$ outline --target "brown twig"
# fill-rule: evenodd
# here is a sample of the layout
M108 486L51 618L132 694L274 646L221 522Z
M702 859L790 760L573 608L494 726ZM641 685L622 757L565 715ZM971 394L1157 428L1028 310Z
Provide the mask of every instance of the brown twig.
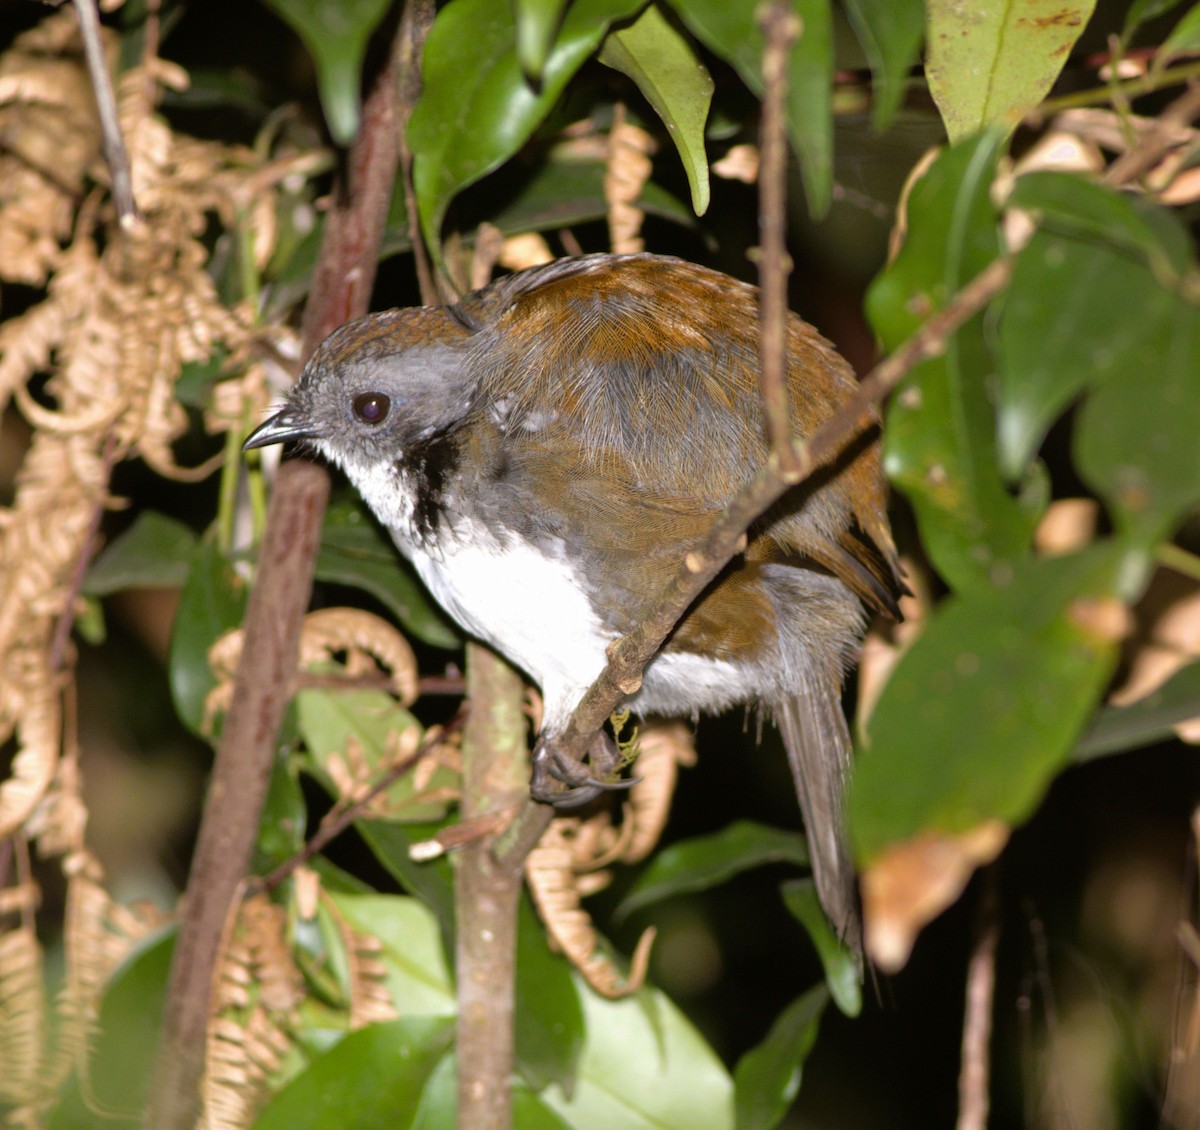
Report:
M976 942L968 964L959 1083L959 1109L956 1130L986 1130L989 1105L989 1064L997 945L999 936L999 921L997 912L994 871L989 869L984 876L985 886L980 906Z
M95 98L102 137L103 154L110 172L112 193L120 226L126 230L138 221L139 216L133 191L129 156L122 135L112 83L106 63L97 8L95 0L74 0L85 58Z
M1200 113L1200 80L1189 86L1188 90L1157 116L1149 129L1142 135L1137 144L1112 162L1104 174L1104 180L1111 185L1121 185L1130 183L1155 166L1164 153L1178 145L1180 130L1189 125Z
M592 738L619 704L640 687L642 672L685 611L744 544L745 529L787 491L836 459L869 425L875 405L881 402L918 363L942 353L950 336L1003 289L1011 278L1014 262L1010 256L994 260L867 375L854 396L807 440L791 439L794 469L784 471L773 456L729 503L706 537L685 556L684 561L658 602L637 628L608 647L608 663L577 707L558 744L560 753L581 761ZM496 847L502 858L528 850L550 819L531 803Z
M314 562L329 485L328 472L314 463L294 461L283 464L277 476L245 623L245 641L233 697L218 751L192 864L171 971L157 1063L143 1125L149 1130L190 1130L194 1123L203 1063L210 994L226 917L249 867L275 753L274 744L295 672L301 621L310 597ZM307 357L333 328L366 312L397 163L395 119L395 68L390 62L377 76L364 106L362 127L349 155L347 174L330 212L305 316L303 356Z
M786 108L789 52L802 30L800 19L784 0L771 0L759 10L758 21L766 41L762 64L764 88L760 145L758 266L760 295L759 344L760 386L771 449L783 468L790 467L792 429L786 373L787 363L788 280L793 265L786 246L787 217L786 202L787 173Z
M335 805L322 819L317 830L298 852L265 876L251 885L251 890L272 890L284 881L299 867L305 864L345 831L364 814L370 803L411 770L436 746L462 724L455 718L447 727L434 727L428 730L413 753L394 762L387 770L366 792L349 803Z

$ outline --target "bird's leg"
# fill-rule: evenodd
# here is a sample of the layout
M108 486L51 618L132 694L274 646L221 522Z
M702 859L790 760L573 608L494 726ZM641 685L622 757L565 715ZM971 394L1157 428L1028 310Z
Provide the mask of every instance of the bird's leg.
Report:
M537 739L532 757L531 796L540 802L552 804L556 809L570 809L584 805L606 792L625 789L636 783L636 778L617 779L616 775L625 764L625 758L614 739L604 730L599 730L589 744L586 764L564 754L558 747L554 737L543 732Z

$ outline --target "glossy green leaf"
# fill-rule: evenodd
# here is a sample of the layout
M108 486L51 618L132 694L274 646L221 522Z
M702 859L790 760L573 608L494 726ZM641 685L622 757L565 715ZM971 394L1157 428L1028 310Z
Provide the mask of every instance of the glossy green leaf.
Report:
M773 863L788 863L802 867L808 865L809 860L803 837L798 832L789 832L747 820L739 820L714 833L678 842L657 853L627 893L616 913L621 917L665 899L710 888L722 884L741 872Z
M838 940L820 903L814 882L810 879L788 881L781 886L781 894L786 907L805 929L813 942L822 963L829 992L840 1011L848 1017L858 1017L862 1007L862 976L860 959Z
M285 20L302 39L314 62L322 105L331 135L340 145L348 145L357 134L360 121L362 69L367 45L372 33L388 9L390 0L266 0L267 5Z
M943 354L916 367L889 404L884 431L884 466L890 478L908 496L916 511L924 546L940 573L955 590L988 583L994 567L1020 559L1028 550L1037 514L1010 495L996 465L995 411L989 397L992 364L980 315L975 317L948 340ZM999 254L996 213L989 196L1000 150L1001 137L995 132L944 151L913 187L908 204L908 232L898 257L874 280L867 297L868 316L885 349L894 350Z
M156 511L143 511L126 530L103 549L92 564L84 580L82 592L90 596L105 596L128 588L180 587L187 578L196 550L197 538L188 526Z
M571 965L562 955L551 951L544 928L528 897L522 897L518 917L517 963L515 981L515 1049L517 1069L533 1089L540 1092L551 1083L556 1083L565 1091L570 1091L584 1040L584 1016Z
M1200 716L1200 662L1194 662L1179 671L1161 687L1149 695L1127 706L1106 706L1097 713L1075 747L1074 760L1082 761L1135 749L1172 739L1175 735L1173 728L1180 723Z
M650 4L633 23L611 30L599 53L600 62L623 73L633 80L664 123L677 149L687 175L694 209L698 216L707 212L710 195L707 154L705 147L705 127L712 99L713 80L687 40L664 15L657 5Z
M733 1127L732 1080L719 1059L687 1019L664 994L646 987L633 997L611 1002L581 987L587 1036L570 1097L555 1083L542 1092L542 1101L571 1127L620 1127L625 1130L726 1130Z
M412 1125L412 1130L442 1130L457 1125L457 1067L455 1055L452 1050L445 1056L431 1075L421 1098L421 1104ZM511 1086L512 1108L512 1124L515 1130L573 1130L572 1125L562 1120L532 1091L519 1079L514 1079Z
M1013 826L1028 816L1069 754L1114 668L1117 652L1116 632L1105 630L1100 612L1121 588L1122 553L1111 543L1099 543L1077 555L1023 561L992 586L976 588L945 601L891 675L872 714L852 782L849 807L851 835L859 861L868 865L886 845L927 831L958 834L993 818Z
M414 180L423 234L432 251L438 255L441 227L447 207L456 194L515 154L545 117L574 73L596 50L613 21L631 16L645 0L577 0L569 6L536 88L525 77L516 52L516 31L511 3L494 0L452 0L438 13L423 52L423 92L409 122L408 140L414 157Z
M412 1125L425 1084L453 1038L453 1022L441 1018L409 1017L375 1024L350 1032L276 1094L253 1123L254 1130L404 1130Z
M1127 43L1134 32L1143 24L1169 12L1180 4L1183 0L1133 0L1129 7L1125 17L1122 34L1122 40Z
M1168 211L1078 174L1050 171L1039 171L1022 175L1017 181L1006 203L1008 207L1028 211L1041 226L1063 234L1090 237L1117 250L1125 250L1141 257L1164 283L1176 283L1189 266L1192 254L1187 232Z
M1160 49L1158 58L1161 63L1181 55L1192 55L1200 53L1200 4L1191 8L1180 20Z
M825 987L821 985L808 991L791 1003L777 1018L763 1042L743 1055L735 1068L736 1106L736 1130L771 1130L782 1121L799 1090L804 1063L814 1043L829 995Z
M332 762L343 772L359 772L372 779L394 760L397 735L420 724L388 694L382 691L341 689L334 690L302 689L295 696L298 726L315 768L321 771L328 787L337 777L329 770ZM437 820L446 814L446 800L426 800L416 795L412 772L400 775L371 805L372 818L411 822ZM438 768L420 792L451 789L457 785L457 778L448 769ZM350 751L362 759L360 767L350 760Z
M912 67L918 63L924 34L925 14L925 0L844 0L844 7L870 65L873 82L872 114L875 128L880 131L889 124L902 103Z
M791 143L798 157L810 214L819 218L827 211L832 195L832 86L833 66L832 21L829 0L793 0L804 29L790 53L788 71L788 129ZM727 0L669 0L684 24L709 50L732 65L753 93L761 95L763 88L761 61L763 41L757 22L755 3L731 3Z
M429 596L390 542L359 504L339 501L329 507L323 524L315 574L319 580L362 589L386 606L412 635L436 648L455 649L461 646L461 637Z
M998 124L1008 133L1041 101L1056 80L1092 14L1096 0L1002 0L986 5L964 4L956 0L927 0L929 30L925 70L931 93L943 119L951 142L960 140L986 127Z
M148 1091L151 1071L159 1044L161 1022L176 934L173 928L156 932L140 942L115 971L105 990L98 1018L98 1036L92 1050L88 1068L92 1095L105 1109L140 1121L141 1106Z
M287 757L276 757L273 762L268 791L260 820L253 871L257 874L265 874L293 857L304 845L307 820L307 809L294 759Z
M1200 309L1182 297L1160 289L1146 271L1142 285L1125 293L1128 306L1122 317L1140 328L1140 357L1116 371L1088 397L1078 417L1074 439L1075 464L1084 480L1106 500L1118 528L1150 547L1160 538L1170 535L1181 520L1200 505L1200 443L1196 434L1200 415L1200 381L1197 377L1197 360L1200 356Z
M536 80L540 78L569 0L513 0L516 24L516 50L523 70L530 79Z
M197 548L188 576L182 590L173 628L168 658L168 677L173 701L179 718L194 732L202 736L206 696L216 684L208 663L208 649L225 631L240 626L244 618L246 599L246 584L215 546L209 543L201 543Z
M410 855L410 848L417 842L431 838L439 829L439 825L415 825L411 827L389 821L361 819L354 825L378 860L406 891L417 897L435 914L447 939L453 937L454 911L453 876L450 863L444 856L427 862L415 862Z
M388 989L399 1014L406 1017L418 1016L451 1017L456 1013L455 994L447 964L438 923L431 911L415 898L397 895L329 893L340 915L356 930L369 935L381 944L377 957L384 967Z

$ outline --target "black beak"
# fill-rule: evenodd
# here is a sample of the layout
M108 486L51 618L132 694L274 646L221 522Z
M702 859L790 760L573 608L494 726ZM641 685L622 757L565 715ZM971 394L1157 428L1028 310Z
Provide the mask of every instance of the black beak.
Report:
M313 438L319 433L310 424L303 420L290 408L285 408L266 421L253 431L243 444L243 451L264 447L294 439Z

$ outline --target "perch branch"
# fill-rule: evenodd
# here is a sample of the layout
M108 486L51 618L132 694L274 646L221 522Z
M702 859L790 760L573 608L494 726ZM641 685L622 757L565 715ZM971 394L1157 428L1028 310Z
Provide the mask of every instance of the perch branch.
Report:
M283 464L277 476L245 624L245 641L232 702L217 754L186 891L168 989L159 1054L143 1126L148 1130L191 1130L195 1123L211 991L227 912L249 868L275 754L274 744L295 672L301 620L310 600L314 560L329 486L328 472L314 463L295 461ZM390 62L378 75L364 107L362 127L349 155L347 177L330 212L304 318L304 358L335 326L366 312L397 161L395 123L395 68Z

